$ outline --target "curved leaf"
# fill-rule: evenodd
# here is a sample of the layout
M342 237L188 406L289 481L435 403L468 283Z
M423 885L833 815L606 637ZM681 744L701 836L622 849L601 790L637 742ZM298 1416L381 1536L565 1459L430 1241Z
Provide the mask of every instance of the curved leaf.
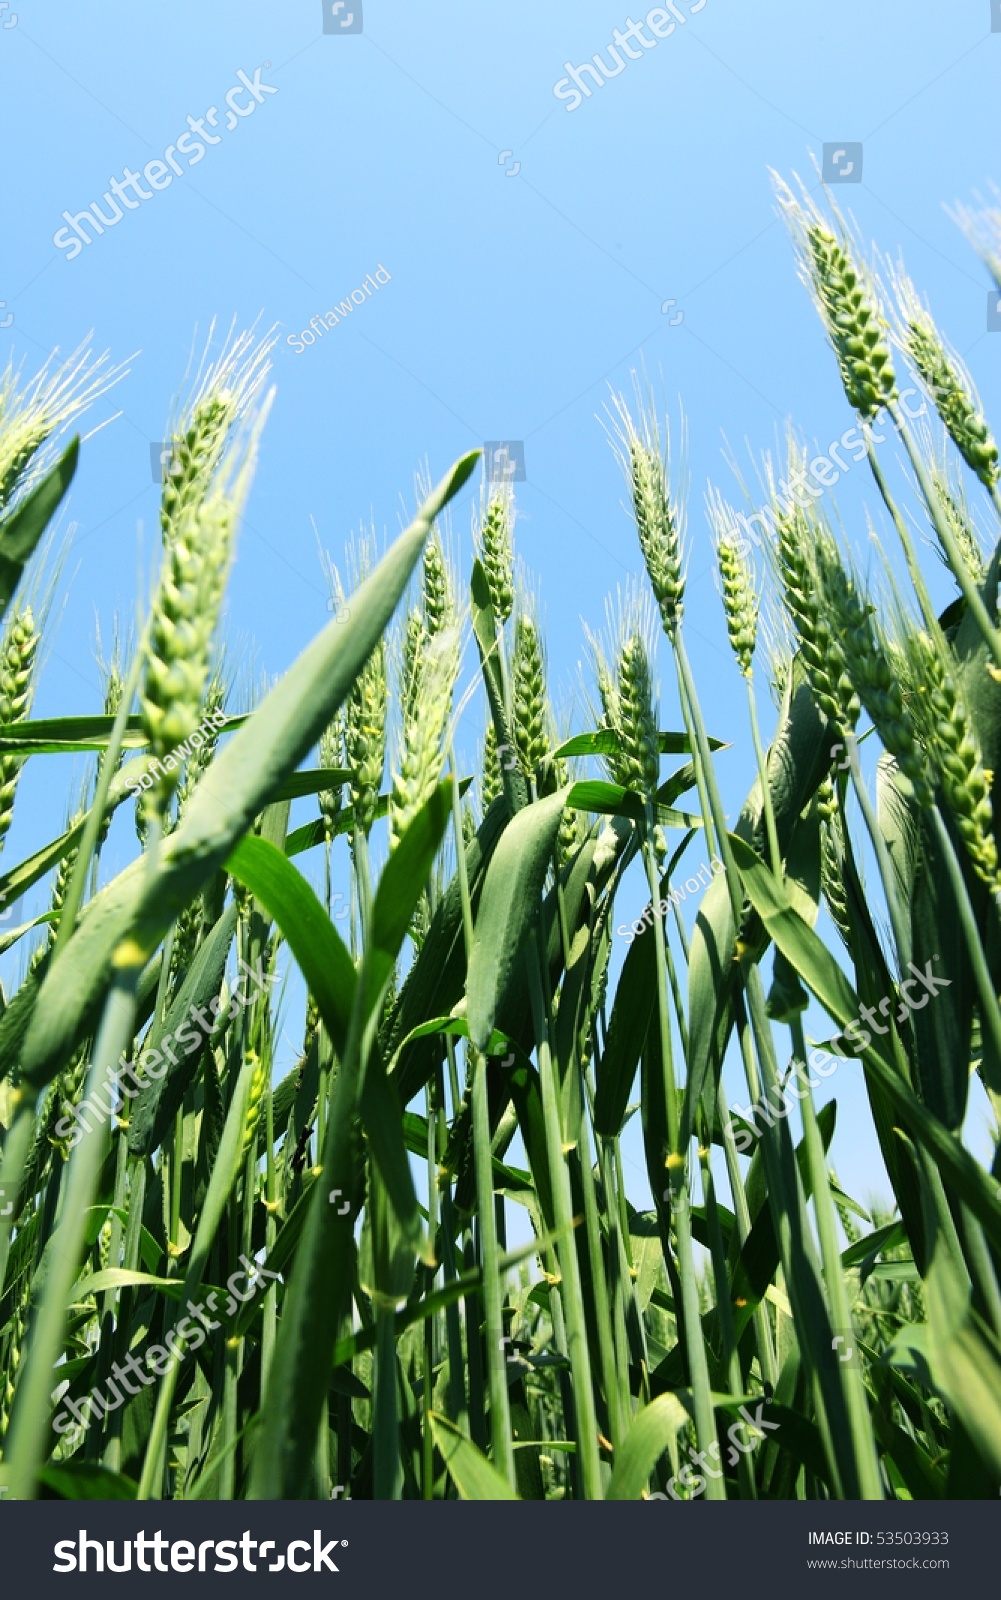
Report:
M745 841L731 834L730 841L745 887L770 936L797 969L803 981L842 1029L859 1016L859 1001L840 968L816 934L789 905L779 884ZM1001 1249L1001 1186L988 1176L951 1131L912 1093L883 1039L871 1040L858 1054L883 1087L908 1132L927 1149L995 1243Z
M513 1501L519 1498L502 1475L483 1454L452 1422L432 1412L430 1418L434 1440L463 1500L494 1500Z
M494 1030L497 1013L520 966L526 936L538 912L540 895L569 789L565 788L521 810L507 826L489 866L476 921L474 946L469 963L467 989L470 1038L475 1048L484 1053Z
M686 1107L693 1107L704 1094L706 1081L717 1083L733 1022L733 1000L741 972L735 958L737 937L727 882L721 873L703 896L692 935L689 962L689 1077L686 1089ZM780 849L787 856L801 815L831 766L830 736L826 722L818 712L799 657L793 661L778 730L767 755L767 770ZM764 821L760 784L755 782L733 832L743 841L764 845ZM752 924L740 930L743 938L763 953L762 929Z
M405 589L435 518L473 472L478 451L461 459L436 488L415 519L353 596L349 621L331 620L203 775L192 794L178 828L166 838L153 874L144 859L128 868L87 907L76 931L47 975L25 1039L23 1069L24 1081L38 1091L59 1070L72 1050L87 1009L105 989L115 950L129 938L128 959L154 948L185 905L217 871L286 778L314 746L384 632Z
M225 912L199 947L194 961L167 1015L153 1025L141 1055L145 1056L148 1050L168 1055L171 1065L161 1078L148 1078L129 1115L128 1144L131 1155L148 1155L161 1143L181 1105L209 1036L204 1030L199 1034L190 1018L216 1001L236 927L238 908L234 902ZM174 1047L175 1041L183 1047L183 1053L178 1061Z
M0 620L4 616L20 582L24 568L34 552L72 482L77 466L80 440L76 435L51 469L0 524Z
M615 1466L605 1496L606 1500L638 1500L643 1498L650 1477L657 1462L666 1451L670 1451L675 1467L677 1462L677 1434L689 1421L688 1412L675 1395L669 1393L658 1396L640 1411L634 1420L624 1443L616 1452Z

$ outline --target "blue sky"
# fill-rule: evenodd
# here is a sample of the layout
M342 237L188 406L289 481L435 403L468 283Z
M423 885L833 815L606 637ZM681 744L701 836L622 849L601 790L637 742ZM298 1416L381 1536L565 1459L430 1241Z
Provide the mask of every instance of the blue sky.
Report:
M688 639L712 732L736 745L719 766L734 815L751 779L742 692L723 635L702 503L707 480L737 493L723 454L727 441L746 469L782 436L788 418L823 449L853 422L774 205L767 168L805 173L826 141L862 141L863 182L838 188L864 233L906 263L998 415L1000 339L986 333L987 276L942 208L997 180L996 112L1001 36L991 32L991 0L843 0L836 6L777 0L678 0L681 22L572 111L553 87L628 24L625 0L365 1L361 32L324 33L322 0L67 4L59 0L13 0L0 14L0 96L5 224L0 242L0 353L33 368L55 344L68 351L87 334L133 370L95 415L123 414L87 446L67 517L77 525L55 604L37 713L96 710L95 624L131 617L157 552L157 494L149 462L190 356L213 318L280 324L273 374L278 387L229 593L230 654L254 680L281 672L328 617L316 535L337 560L350 530L369 520L391 537L425 457L436 477L458 455L488 439L523 440L527 475L519 490L518 546L541 598L556 703L570 703L583 653L581 618L600 624L606 595L640 569L618 475L597 416L641 362L676 424L684 401L690 481ZM100 199L111 178L159 159L210 106L219 110L206 154L72 258L52 241L64 218ZM30 767L7 859L16 859L60 827L73 764ZM381 269L387 279L313 345L298 351L285 342ZM860 539L875 492L860 466L836 490L837 509ZM846 1185L869 1190L873 1145L842 1133L835 1151ZM227 129L226 99L260 68L261 102ZM842 1068L836 1090L851 1129L863 1104L855 1067ZM468 572L471 490L453 517L456 551ZM664 692L663 726L679 723L672 694Z

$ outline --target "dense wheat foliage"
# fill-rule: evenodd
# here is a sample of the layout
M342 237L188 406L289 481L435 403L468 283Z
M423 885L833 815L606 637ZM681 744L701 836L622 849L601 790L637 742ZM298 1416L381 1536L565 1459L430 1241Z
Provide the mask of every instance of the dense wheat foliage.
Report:
M1001 1110L1001 878L992 787L1001 757L998 448L971 381L900 266L870 265L844 221L777 187L872 472L874 512L900 549L861 575L858 531L841 532L831 498L788 492L802 461L764 467L765 501L738 512L714 489L703 520L685 501L667 434L646 397L614 397L607 423L635 523L637 580L587 642L589 723L557 724L540 610L517 572L514 494L504 483L484 486L470 548L454 561L446 507L478 466L475 453L456 462L384 555L361 540L343 580L331 566L332 620L251 709L231 705L218 620L269 404L269 342L232 338L176 411L161 504L162 559L140 637L107 666L104 703L90 717L32 719L45 624L22 581L71 483L78 455L72 420L118 375L80 351L65 368L0 386L0 850L15 816L23 767L91 753L92 776L63 833L0 874L4 906L44 883L50 911L2 934L23 975L0 1003L0 1481L11 1498L996 1499L1001 1478L1001 1187L963 1141L971 1095L981 1117ZM710 624L729 639L758 780L731 828L718 785L719 748L685 648L687 552L695 538L716 548L721 608ZM839 1074L863 1075L889 1201L871 1216L840 1187L834 1170ZM133 812L139 849L123 872L106 871L101 855L118 809ZM947 563L956 596L939 616L928 593L927 546ZM647 914L625 925L616 907L626 873L648 891ZM651 1210L626 1183L625 1136L644 1152ZM991 214L964 220L994 273L1001 250ZM905 384L921 386L928 420L916 432ZM908 463L906 499L885 468L894 452Z

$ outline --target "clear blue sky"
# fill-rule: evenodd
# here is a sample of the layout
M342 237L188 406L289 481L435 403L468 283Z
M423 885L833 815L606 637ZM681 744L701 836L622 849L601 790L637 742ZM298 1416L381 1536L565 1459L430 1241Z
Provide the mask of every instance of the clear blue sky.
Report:
M741 458L774 445L788 418L823 448L853 421L772 201L767 168L807 171L825 141L863 141L863 183L839 188L866 235L905 259L998 417L1000 339L985 334L986 274L942 208L998 179L997 115L1001 33L991 34L991 0L709 1L571 112L553 87L627 25L626 0L364 0L364 31L323 34L321 0L171 0L170 5L14 0L0 13L0 122L4 151L0 294L0 348L31 368L55 345L68 350L89 332L119 360L139 351L131 374L97 414L123 413L87 447L68 514L77 526L54 613L37 713L96 710L94 625L130 615L159 543L150 460L193 344L213 318L278 322L277 393L230 591L229 641L254 675L280 673L328 616L313 524L336 560L350 530L369 518L391 535L425 456L436 476L459 454L489 438L524 440L528 481L520 485L519 547L542 597L556 701L572 693L582 652L581 618L600 623L606 593L639 569L620 482L595 414L644 361L666 408L688 412L691 495L688 636L713 733L738 745L720 764L734 814L750 780L743 701L722 631L701 500L709 478L733 494L723 436ZM213 105L218 143L164 187L70 260L52 236L117 178L158 158ZM59 827L73 763L35 762L7 855L16 859ZM284 342L381 268L390 280L301 353ZM873 1178L872 1142L842 1130L835 1153L846 1184L865 1194ZM274 92L227 130L226 94L257 70ZM864 531L859 507L875 498L861 467L836 492L848 527ZM860 1101L856 1067L842 1068L836 1088L851 1129ZM469 566L469 494L453 519L464 570ZM668 693L663 725L679 721Z

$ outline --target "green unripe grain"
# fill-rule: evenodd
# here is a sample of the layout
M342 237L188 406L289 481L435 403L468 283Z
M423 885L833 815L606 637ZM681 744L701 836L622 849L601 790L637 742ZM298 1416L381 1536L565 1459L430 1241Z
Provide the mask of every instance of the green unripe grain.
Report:
M897 390L889 340L889 330L871 293L853 261L846 241L821 222L816 220L806 229L806 242L814 291L836 356L848 402L865 419L872 418L880 408L896 397Z

